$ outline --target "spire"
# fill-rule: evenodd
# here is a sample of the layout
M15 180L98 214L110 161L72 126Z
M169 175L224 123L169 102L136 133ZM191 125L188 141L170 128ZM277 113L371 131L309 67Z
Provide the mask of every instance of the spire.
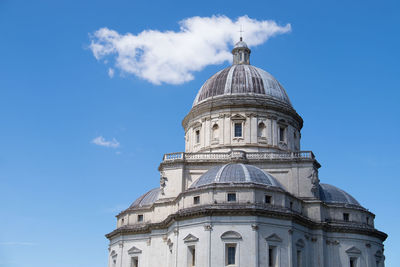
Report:
M251 51L247 46L247 45L243 40L242 36L240 36L240 41L236 43L232 51L233 57L233 63L234 65L243 64L249 65L250 63L250 55ZM240 33L244 32L241 29Z

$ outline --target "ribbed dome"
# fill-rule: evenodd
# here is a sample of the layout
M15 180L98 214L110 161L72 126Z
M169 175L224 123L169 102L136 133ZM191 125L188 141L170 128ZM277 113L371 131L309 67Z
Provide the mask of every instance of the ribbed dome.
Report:
M326 184L320 184L319 190L320 192L320 199L324 202L328 203L347 204L361 206L357 200L349 194L346 192L332 185Z
M150 206L159 199L160 192L160 188L155 188L151 190L144 194L133 202L130 208L139 208L143 207Z
M227 164L214 167L209 170L198 178L189 188L196 188L212 184L221 184L226 183L231 184L252 183L278 187L283 188L279 183L273 176L257 167L251 165L241 164Z
M222 70L214 75L203 84L194 101L193 106L207 99L217 96L226 95L255 94L267 96L291 106L291 103L285 90L279 82L269 73L263 70L253 66L244 64L235 64Z

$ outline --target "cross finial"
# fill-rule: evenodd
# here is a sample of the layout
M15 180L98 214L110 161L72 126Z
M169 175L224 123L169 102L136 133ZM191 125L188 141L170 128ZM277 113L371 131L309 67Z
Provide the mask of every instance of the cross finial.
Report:
M243 39L242 33L244 32L242 23L240 26L240 32L239 30L240 36L240 41L244 40Z

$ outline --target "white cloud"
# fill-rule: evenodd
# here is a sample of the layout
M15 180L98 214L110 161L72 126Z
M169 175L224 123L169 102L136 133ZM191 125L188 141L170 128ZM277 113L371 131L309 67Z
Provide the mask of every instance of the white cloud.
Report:
M185 19L179 22L180 28L178 32L171 31L145 30L135 35L130 33L122 34L107 28L102 28L96 31L91 37L90 48L97 60L105 60L109 63L114 62L113 68L119 69L122 73L132 74L158 85L162 83L179 84L189 81L193 79L193 72L202 70L208 65L220 64L225 61L231 61L232 57L230 51L234 43L238 41L240 27L243 26L244 32L244 41L250 46L260 45L276 34L288 33L291 29L291 25L279 26L275 21L267 20L260 21L243 16L234 21L225 16L197 17L198 16Z
M95 138L91 141L94 144L101 146L113 148L117 148L121 145L120 144L114 137L112 140L108 141L102 136L99 136Z
M114 76L114 69L113 68L109 68L108 71L108 76L111 78L115 77Z

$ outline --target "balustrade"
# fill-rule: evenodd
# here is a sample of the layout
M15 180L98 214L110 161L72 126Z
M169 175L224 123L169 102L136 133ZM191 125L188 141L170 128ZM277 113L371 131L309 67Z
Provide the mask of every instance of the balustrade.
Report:
M164 162L179 160L195 161L198 160L226 160L239 158L251 160L259 160L272 159L270 160L279 159L314 159L314 154L310 151L286 152L253 152L235 151L230 152L222 153L221 152L211 153L188 153L182 152L165 154L163 158Z

